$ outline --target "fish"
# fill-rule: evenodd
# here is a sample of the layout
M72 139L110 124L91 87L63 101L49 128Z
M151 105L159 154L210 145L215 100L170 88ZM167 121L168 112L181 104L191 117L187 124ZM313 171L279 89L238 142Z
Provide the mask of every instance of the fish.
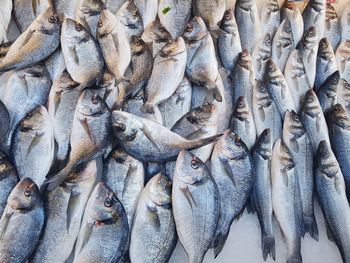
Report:
M220 35L217 40L218 52L220 56L221 64L228 70L232 71L237 62L239 53L243 51L242 50L238 29L233 10L229 9L225 11L224 15L220 24L220 28L225 34Z
M32 257L30 262L35 263L44 262L51 263L58 262L63 263L67 261L73 251L76 240L78 236L85 207L90 195L99 179L98 178L99 166L102 166L101 160L96 159L89 162L78 167L76 171L70 173L64 183L51 192L46 192L44 205L45 213L45 227L42 232L35 252Z
M146 96L146 100L144 104L141 108L141 111L145 113L154 113L154 106L156 106L170 98L180 84L183 78L186 66L187 52L185 43L182 37L179 37L177 40L170 43L165 46L155 58L151 76L145 89ZM169 76L168 78L164 79L164 76Z
M265 2L260 11L260 19L262 30L262 35L268 34L273 38L280 24L281 19L279 6L277 0L272 0Z
M7 133L9 129L10 123L10 118L9 113L6 107L2 101L0 99L0 140L3 140Z
M115 86L115 79L113 75L107 70L105 70L102 77L97 86L96 92L106 103L111 110L118 109L123 106L122 105L123 101L121 88L118 83L118 86Z
M266 65L269 58L271 58L272 40L271 36L269 33L265 33L263 37L258 41L253 51L251 56L252 60L252 63L255 79L259 80L263 80L266 69Z
M41 61L46 58L56 50L60 42L60 22L57 15L51 7L39 15L33 22L13 43L0 65L0 72L7 71L13 69L22 69L33 65Z
M218 24L221 20L225 12L226 8L226 1L224 0L193 0L193 12L195 16L201 17L206 24L209 30L213 35L214 38L216 38L221 34L222 34L221 30Z
M350 230L350 214L348 201L345 192L345 185L343 175L339 167L339 165L329 145L326 141L321 141L318 147L316 158L315 176L316 190L320 205L322 209L325 220L327 232L330 239L334 240L340 252L343 261L346 262L350 260L350 255L348 249L347 249L350 243L350 235L348 234Z
M56 0L52 2L54 2L54 6L58 14L60 21L62 21L66 18L76 19L76 12L79 6L80 0Z
M50 75L50 77L52 80L56 80L63 71L65 71L66 67L63 54L61 48L57 48L44 62L45 65Z
M136 263L141 262L147 263L156 262L168 262L175 248L178 239L175 224L172 205L172 183L170 179L160 173L150 179L150 180L142 191L138 202L133 226L131 234L130 257L131 261Z
M278 139L273 148L271 167L272 189L272 198L273 210L277 220L283 236L283 238L287 244L287 262L302 262L301 249L301 241L303 221L302 216L302 207L295 163L288 148L282 140Z
M159 105L160 110L162 113L164 126L171 129L178 120L184 115L190 111L191 105L192 89L192 85L190 81L185 77L183 79L171 97Z
M257 134L254 122L253 114L251 110L245 97L241 95L235 103L236 105L233 111L230 123L230 128L234 133L240 137L249 149L251 149L255 143Z
M191 16L192 0L185 0L181 1L171 0L159 0L158 9L158 16L161 23L171 35L174 40L183 35L187 24Z
M346 110L350 115L350 104L349 106L350 99L349 94L350 96L350 85L346 80L342 79L340 79L338 83L337 92L337 103L340 103Z
M66 65L67 72L68 72L73 80L86 86L90 86L101 76L104 63L102 54L97 42L85 27L77 22L67 17L63 22L62 26L61 41L61 45L62 51Z
M341 75L340 75L342 79L347 80L345 81L350 82L350 63L348 62L350 58L350 38L349 40L345 40L340 43L336 51L335 55L338 67L338 69Z
M335 104L330 110L327 114L326 118L329 129L330 140L331 144L330 144L336 157L341 169L342 174L345 182L346 188L346 195L349 201L350 199L350 157L347 151L347 147L349 142L348 138L350 134L350 119L349 115L345 109L341 104Z
M114 15L115 15L120 8L126 1L127 0L109 0L105 2L106 9L110 10Z
M211 246L215 236L217 225L219 221L220 211L220 192L207 166L196 156L184 150L179 153L177 158L175 171L173 180L172 195L172 204L177 233L180 241L186 251L188 262L197 263L202 262L207 251Z
M12 138L16 128L19 123L31 110L40 105L44 105L50 92L51 80L48 72L44 66L39 64L34 66L13 72L8 79L6 86L6 91L2 99L2 101L6 108L9 114L10 120L9 128L1 143L3 150L9 154Z
M129 1L132 3L133 2L141 16L143 23L145 28L153 21L155 20L158 12L158 3L161 1L157 0L136 0L132 1L128 0Z
M53 83L49 96L48 101L48 111L52 120L55 141L57 146L56 160L60 162L65 162L66 159L69 152L69 141L74 115L74 111L76 107L79 97L83 90L84 85L78 83L73 80L67 71L63 71Z
M0 44L9 42L8 41L8 31L11 19L11 17L13 6L13 1L11 0L7 0L2 3L3 4L0 13L1 13L0 18L1 16L0 37Z
M308 32L311 27L315 27L316 33L318 40L320 40L324 34L326 17L326 1L324 0L310 0L307 4L303 12L304 29L304 33Z
M51 0L43 0L45 1L37 0L14 0L12 5L10 6L13 6L13 17L20 32L23 32L27 30L35 19L41 14L47 10L47 8L53 7L53 1Z
M129 154L141 161L146 162L162 162L175 159L178 154L181 150L189 150L201 147L215 141L222 135L220 134L198 140L188 140L175 133L170 131L163 126L153 121L125 112L116 110L112 112L112 124L115 138L118 140L124 150Z
M322 38L319 43L319 45L316 64L316 74L315 78L314 87L315 91L317 92L326 79L336 71L337 71L337 64L334 52L333 51L331 44L328 40L327 38Z
M39 239L40 233L43 227L44 221L44 212L43 203L39 189L31 179L27 178L23 178L12 190L7 200L7 204L0 220L0 261L12 263L19 262L26 262L35 249Z
M303 18L301 12L299 8L295 2L287 1L286 1L284 5L281 9L281 21L283 21L286 17L290 22L290 26L291 26L294 43L296 45L299 43L303 36L304 32L304 25Z
M303 125L306 130L312 145L314 155L316 153L319 143L324 140L330 144L330 141L328 133L328 129L326 121L320 104L314 91L310 89L305 95L304 101L301 108L300 113L299 113L301 121Z
M252 58L247 49L243 49L243 50L239 55L238 59L233 71L231 72L231 76L233 88L233 102L236 102L240 96L244 96L248 102L249 108L252 108L252 97L255 76L253 69Z
M55 150L54 139L54 130L50 116L44 106L38 106L25 116L18 125L14 134L13 141L11 148L11 154L20 179L25 178L30 178L40 188L44 182L53 162Z
M340 23L339 18L333 5L329 3L327 3L326 8L326 13L325 28L324 37L326 37L329 41L332 47L334 52L335 52L337 48L341 38L341 34Z
M153 58L154 58L165 45L172 40L172 36L171 35L167 30L160 22L159 18L156 18L155 20L148 25L148 27L145 27L144 33L142 34L142 38L148 46L152 54Z
M272 156L272 146L271 129L265 129L259 136L252 150L252 160L254 172L256 178L253 185L251 200L251 208L257 212L261 230L261 244L262 254L265 262L269 254L274 261L276 257L275 241L275 237L273 225L272 189L272 182L270 169Z
M94 189L87 203L82 222L81 229L78 236L74 260L74 263L114 262L118 262L122 257L128 237L129 227L126 213L122 204L118 199L113 191L103 182L99 182Z
M260 20L258 11L256 3L254 0L237 0L235 6L235 16L237 23L241 41L242 49L247 49L249 53L252 53L256 42L262 37L262 32Z
M70 137L70 143L71 149L68 161L65 167L58 173L44 183L48 184L47 191L51 191L61 184L65 179L78 165L96 158L102 155L107 148L111 145L111 113L105 102L96 94L90 90L85 90L79 97L74 115Z
M313 168L312 164L313 162L313 149L309 137L296 112L292 110L285 113L283 128L283 134L282 136L283 142L289 150L291 156L295 164L295 168L297 175L297 179L300 191L300 196L302 211L302 219L303 223L302 230L303 235L308 232L311 237L317 241L319 238L318 229L314 213L313 195L314 191Z
M272 44L271 53L271 57L275 62L283 73L287 60L291 52L295 47L296 44L294 43L293 34L291 26L291 23L288 18L285 18L280 25L273 39Z
M349 39L350 41L350 31L349 27L350 23L349 19L350 11L350 6L348 2L343 10L340 19L341 39L342 42Z
M299 112L301 106L305 95L308 90L313 89L309 81L303 61L302 54L298 49L294 49L290 54L286 63L284 74L285 79L288 86L289 87L296 106L296 112Z
M281 137L282 133L282 117L274 101L268 93L266 85L261 81L257 81L256 85L254 85L253 92L253 105L252 110L256 128L257 136L261 134L265 129L269 128L271 133L271 140L273 145L277 139Z
M5 57L11 47L14 42L12 41L7 41L7 42L0 44L0 65L1 63ZM5 73L0 74L2 75Z
M0 194L0 217L5 209L5 208L7 204L7 200L12 190L17 184L19 182L18 175L16 169L16 167L12 164L11 160L4 152L0 151L0 186L2 190Z
M296 107L290 90L288 86L284 76L276 63L270 58L267 62L267 69L265 78L267 90L271 97L274 101L280 113L282 118L287 110L292 110L296 111Z
M251 193L254 181L254 175L252 159L250 154L249 149L241 138L231 130L226 130L222 136L215 145L210 161L211 165L210 171L218 188L220 196L220 216L215 235L215 239L213 243L215 258L220 253L223 248L229 233L230 227L234 219L239 217L243 212L248 199ZM188 175L184 178L179 177L178 180L183 183L188 181L195 185L194 179L185 179ZM186 165L186 161L185 163L177 163L177 167ZM174 178L174 187L175 185L176 176L181 176L181 172L180 175L176 174ZM189 163L188 168L184 167L183 169L189 170ZM192 190L187 186L188 191ZM191 163L196 159L192 159Z
M209 90L213 93L213 98L220 102L222 99L222 95L215 81L218 76L218 67L213 40L202 18L195 16L188 24L183 36L186 43L187 51L187 57L186 74L190 81L202 86Z
M320 87L317 93L317 96L320 103L322 109L324 113L328 112L336 103L337 105L337 93L338 87L340 80L340 76L339 71L335 71L333 74L328 77Z
M304 35L302 39L299 43L297 47L297 48L301 54L303 62L309 82L312 87L313 87L315 81L316 71L317 53L319 40L315 27L310 27L309 29Z

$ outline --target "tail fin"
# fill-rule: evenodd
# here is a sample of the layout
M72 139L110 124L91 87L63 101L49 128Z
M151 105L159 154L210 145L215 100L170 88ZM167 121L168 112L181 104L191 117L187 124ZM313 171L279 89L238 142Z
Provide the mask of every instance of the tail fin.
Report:
M222 234L214 241L213 245L214 253L214 258L216 258L221 252L224 246L228 236L228 233L224 233L226 234Z
M275 240L274 236L272 236L262 235L262 252L264 260L265 262L266 260L268 255L270 255L274 261L276 257L275 244Z
M49 192L53 191L55 189L61 184L63 183L63 182L69 175L73 170L76 165L76 163L74 162L69 161L69 162L61 171L51 178L45 181L44 184L48 184L48 185L46 190Z
M319 240L319 236L318 229L315 217L314 218L314 214L312 217L303 216L303 235L304 237L305 233L309 233L311 237L317 241Z
M141 112L145 113L154 114L155 110L154 109L154 105L148 102L145 102L141 108L141 110L140 108Z
M222 134L219 134L212 136L197 140L189 141L189 143L186 143L185 150L189 150L199 148L203 146L207 145L216 141L222 136Z

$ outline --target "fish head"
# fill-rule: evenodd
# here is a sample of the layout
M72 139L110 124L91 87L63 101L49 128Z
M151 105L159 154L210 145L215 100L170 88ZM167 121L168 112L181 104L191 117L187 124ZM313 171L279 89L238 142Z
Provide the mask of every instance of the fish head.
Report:
M326 22L329 22L331 20L337 20L338 18L338 16L335 9L333 5L329 3L327 3L326 6Z
M207 36L209 31L208 30L202 18L197 16L196 16L188 22L184 33L183 38L189 43L199 40L203 39L206 35Z
M341 90L341 96L345 101L350 102L350 85L346 80L341 78L339 81L338 88L340 92Z
M46 108L42 106L38 106L28 113L25 118L23 118L19 124L19 129L21 133L31 133L35 135L38 134L42 134L44 133L46 128L44 124L46 123L45 121L47 117L47 113Z
M324 60L329 61L334 57L334 55L333 49L329 41L326 37L325 37L321 39L319 43L318 54L316 55Z
M116 26L117 22L117 19L112 12L111 12L107 9L105 9L101 11L99 19L97 26L97 38L102 38L107 36L112 33L112 32Z
M105 3L101 0L83 0L81 3L79 8L82 13L87 14L93 15L105 8Z
M61 29L60 22L58 15L52 6L49 6L45 11L41 13L33 23L32 25L33 29L44 30L49 34L56 33L60 32Z
M106 103L100 96L93 91L91 90L85 90L80 96L77 105L77 111L81 114L85 116L98 116L102 114L110 111L107 104Z
M272 39L271 34L267 33L265 33L263 37L262 44L266 53L267 51L269 55L270 53L271 55Z
M202 160L190 152L185 150L182 150L179 154L177 158L175 170L175 176L183 182L187 184L193 184L191 185L203 183L207 180L208 175L210 174L209 170Z
M282 31L280 32L282 32L284 36L289 36L293 34L292 31L291 23L289 19L288 18L284 18L284 19L281 24Z
M318 44L318 38L317 31L315 27L311 26L305 33L301 41L301 44L304 49L307 49L311 50L312 48Z
M329 119L329 122L335 124L343 129L345 129L350 130L350 118L347 112L341 104L335 104L327 115L327 119Z
M229 10L226 10L221 21L220 28L229 34L236 35L238 34L238 30L237 25L235 19L234 13L232 9L227 9Z
M326 9L326 1L322 0L313 0L309 2L311 3L310 4L311 8L312 8L318 13Z
M114 133L119 137L117 138L125 139L129 140L127 141L133 140L134 136L143 128L143 123L139 121L135 117L135 115L122 111L118 110L114 110L112 113L112 125Z
M7 176L7 172L8 172L15 169L9 158L4 152L0 151L0 180L3 179L2 176Z
M144 54L142 53L146 52L150 53L149 49L147 45L142 39L140 36L133 35L131 38L130 45L132 55L136 56L137 55Z
M312 117L314 117L321 113L321 108L317 97L315 93L312 89L309 89L305 95L303 103L301 108L303 112Z
M107 70L105 70L100 81L99 80L98 86L102 88L107 88L111 86L112 84L114 88L115 79L113 75Z
M323 85L325 85L326 90L325 92L327 97L330 98L334 98L337 96L337 92L340 79L340 75L339 71L335 71L333 74L328 77L324 83L324 84L321 85L320 89L322 89Z
M270 83L275 85L278 86L282 85L285 81L284 77L281 71L278 66L274 61L272 58L269 58L266 65L267 69L265 75L266 73L265 79L266 83Z
M254 1L252 0L239 0L236 2L236 6L238 4L239 7L247 11L251 9L254 3Z
M254 150L255 151L265 160L271 159L272 153L272 144L271 131L269 128L264 130L263 131L258 138Z
M150 185L149 192L151 200L157 205L160 206L168 206L171 202L172 181L166 176L165 176L160 173L152 177L152 178L149 182Z
M277 0L268 0L266 4L268 5L268 10L271 12L277 12L279 11L279 7L278 2Z
M119 17L119 22L123 24L126 27L133 30L138 29L143 30L143 22L141 16L137 7L134 2L135 1L127 1L119 10L117 14L118 19Z
M95 187L90 197L89 202L90 205L89 210L89 216L92 221L98 226L104 224L112 223L118 220L121 213L125 213L123 208L120 202L114 192L110 189L108 185L103 182L99 182Z
M184 52L185 50L186 52L186 46L184 41L182 37L180 37L175 40L176 41L171 41L167 43L159 53L159 56L164 57L164 58L176 56L176 55Z
M284 119L284 123L283 125L288 131L290 133L294 136L292 137L298 138L302 136L306 133L306 131L300 120L300 119L297 113L293 110L287 110L285 113Z
M26 177L21 180L15 187L12 191L7 200L7 204L14 210L25 211L29 211L33 209L33 208L42 203L41 194L38 187L31 179Z
M196 108L195 108L188 113L186 117L187 121L195 125L203 125L207 124L210 119L213 115L213 114L216 110L216 108L214 104L205 104L201 106Z
M48 82L50 81L50 77L48 72L45 66L38 64L37 65L17 71L17 76L21 79L25 79L26 81L26 87L29 91L33 88L37 88L38 85L41 85L41 83Z
M279 153L279 161L282 166L287 170L291 170L294 169L295 165L295 162L294 162L289 149L285 143L280 139L278 139L275 144L276 149Z
M342 58L347 59L350 57L350 40L345 40L341 42L338 47L336 51L336 53L342 57Z
M237 100L236 106L233 112L233 116L237 118L238 119L243 122L248 120L249 113L249 109L247 101L245 97L244 96L240 96Z
M339 166L332 150L329 144L324 140L319 143L318 148L316 154L316 164L320 170L321 171L321 175L324 175L329 178L333 178L338 174L339 170Z
M147 36L148 37L153 41L156 43L167 43L172 40L171 34L167 31L167 30L160 22L158 18L153 21L150 24L145 30L143 35Z
M6 55L11 47L13 43L13 41L11 41L1 44L0 45L0 63L1 61Z
M53 84L54 89L57 94L64 92L69 92L76 88L81 84L73 80L68 72L64 71L64 72L60 74Z
M242 52L240 52L238 56L238 60L237 63L243 68L247 70L251 70L252 66L252 61L251 56L248 50L249 49L243 49Z
M257 80L253 88L253 94L254 94L253 98L256 103L259 107L265 108L270 106L273 102L267 90L266 84L263 81Z
M245 158L249 155L249 151L246 145L240 137L236 134L230 130L226 130L223 135L219 140L222 154L227 158L230 160L240 160Z
M81 24L80 23L69 18L65 18L65 19L62 25L62 36L66 39L71 43L78 44L82 42L86 42L91 39L93 38L87 29Z

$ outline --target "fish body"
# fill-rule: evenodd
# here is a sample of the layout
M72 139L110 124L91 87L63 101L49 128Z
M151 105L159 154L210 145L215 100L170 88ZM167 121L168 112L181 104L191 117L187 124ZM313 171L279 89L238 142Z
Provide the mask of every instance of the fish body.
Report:
M105 7L105 3L101 0L79 0L79 3L77 7L76 14L76 18L77 22L83 24L86 29L90 31L91 35L95 38L96 38L97 29L98 27L99 19L101 12Z
M158 12L158 8L159 0L135 0L134 3L136 6L140 14L145 28L153 21L155 20Z
M294 44L297 45L302 38L304 33L304 25L303 18L301 12L299 8L295 2L287 1L284 6L281 10L281 20L285 19L286 18L290 21L290 25L292 30L293 40L294 38Z
M340 80L340 76L339 71L335 71L333 74L328 77L320 87L318 92L317 95L319 101L322 109L324 113L328 112L336 103L337 105L337 99L338 87Z
M57 48L44 62L47 69L49 73L51 78L53 81L57 79L62 72L66 69L66 67L63 54L61 48Z
M332 47L334 52L335 52L337 48L341 38L341 34L340 23L338 16L335 9L332 4L328 3L327 2L326 9L326 13L325 30L324 35L329 41Z
M255 79L260 80L264 80L264 76L268 59L271 58L272 39L270 34L266 33L257 43L253 51L251 56L252 58L252 62Z
M349 40L345 40L340 43L337 49L335 54L337 63L341 78L347 81L348 82L350 82L350 65L349 61L350 57L350 38Z
M350 106L349 101L350 103L350 96L349 98L350 92L350 85L347 81L343 79L339 79L337 93L337 102L343 105L348 113L350 113Z
M350 31L349 27L350 23L349 19L350 11L350 5L348 2L345 7L343 11L340 19L341 37L341 41L350 40Z
M264 35L268 33L273 38L280 24L281 18L279 6L277 0L271 0L264 3L264 4L260 11L260 20L262 28L262 35Z
M309 28L311 27L315 27L317 33L318 39L319 40L321 39L324 34L326 17L326 1L324 0L313 0L309 1L305 8L303 12L304 28L304 33L308 32Z

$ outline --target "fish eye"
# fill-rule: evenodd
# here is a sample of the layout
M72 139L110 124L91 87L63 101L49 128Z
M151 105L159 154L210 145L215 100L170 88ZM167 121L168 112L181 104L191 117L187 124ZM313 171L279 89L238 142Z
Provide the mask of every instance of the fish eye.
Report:
M120 132L124 132L126 129L126 125L123 123L117 123L113 125L116 131Z
M98 26L100 29L103 25L103 21L100 19L98 22Z
M136 41L136 45L141 46L142 44L140 40L139 39Z
M48 19L49 24L50 23L54 23L55 22L55 18L52 14Z
M97 104L98 102L98 96L99 95L95 94L91 97L91 101L93 104Z
M82 26L78 23L76 23L75 26L75 30L79 32L80 31L82 30Z
M335 105L335 112L339 112L337 113L341 112L341 108L338 104L336 107Z
M260 88L260 92L265 93L266 91L266 90L265 86L261 85Z
M241 140L239 136L235 136L235 137L234 141L236 146L241 146Z
M31 191L30 188L26 188L24 192L24 196L28 197L31 195Z
M231 15L228 11L225 15L225 20L230 20L231 19Z
M192 159L191 162L191 166L193 169L197 169L199 165L199 163L196 159Z
M112 200L110 198L106 198L104 202L104 206L107 207L111 207L112 205Z
M292 31L290 26L287 26L285 29L286 32L289 33Z
M298 115L294 114L293 115L293 120L295 121L299 121L299 119Z
M191 24L188 24L186 30L188 32L192 32L193 30L193 28Z
M132 13L133 16L137 16L137 11L135 10L133 10Z
M161 33L166 33L166 29L164 27L160 27L159 30Z

